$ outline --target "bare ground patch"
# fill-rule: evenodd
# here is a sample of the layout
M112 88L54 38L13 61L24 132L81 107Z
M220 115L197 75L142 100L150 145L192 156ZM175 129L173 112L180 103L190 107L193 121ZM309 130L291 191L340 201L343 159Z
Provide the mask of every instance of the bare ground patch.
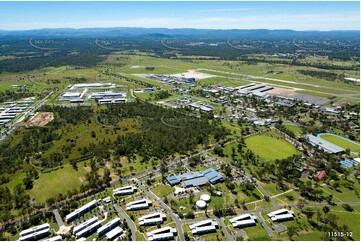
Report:
M44 126L50 122L54 119L54 116L52 112L39 112L34 116L26 123L25 124L26 127L37 126Z

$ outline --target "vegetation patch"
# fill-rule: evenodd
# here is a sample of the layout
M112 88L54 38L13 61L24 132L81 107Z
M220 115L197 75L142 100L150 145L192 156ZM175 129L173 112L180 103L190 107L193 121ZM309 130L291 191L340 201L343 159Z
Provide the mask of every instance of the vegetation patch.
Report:
M251 150L262 159L272 161L278 159L284 159L293 155L297 154L298 152L295 147L282 138L278 138L265 135L255 135L245 139L247 147Z

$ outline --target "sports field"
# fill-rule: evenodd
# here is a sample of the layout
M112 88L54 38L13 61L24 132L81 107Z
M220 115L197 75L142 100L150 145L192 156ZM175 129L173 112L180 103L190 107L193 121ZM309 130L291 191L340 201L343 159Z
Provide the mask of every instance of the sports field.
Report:
M257 155L259 155L261 159L272 161L278 159L284 159L298 153L295 147L293 146L285 140L281 138L276 138L265 135L257 135L250 137L245 140L247 147L251 150Z
M340 138L342 137L335 136L331 134L323 134L319 136L321 137L321 138L332 143L341 147L345 149L350 149L352 153L353 152L360 152L360 146L355 144L356 143L351 142L346 139Z

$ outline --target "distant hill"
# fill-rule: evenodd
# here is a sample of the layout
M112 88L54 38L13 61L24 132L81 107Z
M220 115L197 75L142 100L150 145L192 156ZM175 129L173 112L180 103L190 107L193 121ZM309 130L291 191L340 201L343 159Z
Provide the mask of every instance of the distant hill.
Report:
M326 37L330 38L339 37L359 39L360 31L305 31L283 30L253 29L234 29L226 30L181 28L179 29L157 28L146 28L124 27L117 27L115 28L87 28L77 29L67 28L41 29L17 31L10 31L0 30L0 37L53 37L51 38L62 37L125 37L144 36L154 38L175 38L179 37L204 38L235 38L239 37L258 38L276 39L281 38L290 38L299 37L308 38L316 36L319 37Z

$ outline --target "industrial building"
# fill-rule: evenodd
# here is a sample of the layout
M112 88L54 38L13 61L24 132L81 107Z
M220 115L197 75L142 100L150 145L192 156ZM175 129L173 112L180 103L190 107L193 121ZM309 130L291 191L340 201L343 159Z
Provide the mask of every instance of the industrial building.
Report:
M148 234L146 234L149 241L164 241L173 240L176 233L177 232L176 229L169 226L165 226L167 227L160 228L147 233Z
M148 209L152 204L152 202L147 199L143 199L139 200L132 202L126 204L126 210L128 211L133 210L137 210Z
M61 97L63 100L67 100L80 99L82 97L82 93L78 92L66 92L64 93L63 93Z
M85 83L83 84L73 84L68 86L69 89L86 89L84 88L93 89L112 88L115 88L116 85L112 83Z
M158 212L150 214L138 218L138 222L140 226L143 226L154 225L158 223L163 223L166 218L166 215L162 213Z
M210 219L208 219L191 225L189 226L191 230L192 234L203 234L208 233L215 232L218 226L218 224L217 222Z
M124 186L113 190L113 196L122 195L127 195L134 194L137 189L135 186L130 185L128 186Z
M98 203L98 200L94 200L90 202L79 208L67 215L66 216L66 222L69 223L73 221L77 218L86 213L97 207Z
M19 240L22 241L31 241L38 240L47 236L50 234L50 225L47 223L27 229L20 232L20 236Z
M201 172L192 172L192 171L176 176L172 175L167 177L166 179L169 184L173 186L181 183L182 181L185 188L190 187L194 187L201 186L209 182L212 184L215 184L219 182L224 180L223 176L214 168L209 168Z
M291 210L284 209L280 209L273 212L267 214L268 217L274 222L279 222L283 221L292 220L294 219L294 212Z
M345 149L338 146L319 137L317 137L315 136L310 134L305 136L309 143L313 146L318 146L318 148L323 150L328 153L332 153L333 154L345 151Z
M90 99L96 99L113 98L122 98L120 97L125 98L126 96L126 92L114 92L108 91L110 92L95 92L90 95Z
M105 235L106 233L110 231L114 228L121 224L121 222L119 218L117 217L115 218L114 219L110 221L106 224L99 228L97 231L98 236L101 237Z
M126 103L127 99L125 98L116 98L114 99L98 99L98 103L101 104L113 104L122 103Z
M233 218L229 220L232 225L234 228L241 227L253 226L256 225L256 221L257 217L252 215L248 213L247 214L243 214Z

